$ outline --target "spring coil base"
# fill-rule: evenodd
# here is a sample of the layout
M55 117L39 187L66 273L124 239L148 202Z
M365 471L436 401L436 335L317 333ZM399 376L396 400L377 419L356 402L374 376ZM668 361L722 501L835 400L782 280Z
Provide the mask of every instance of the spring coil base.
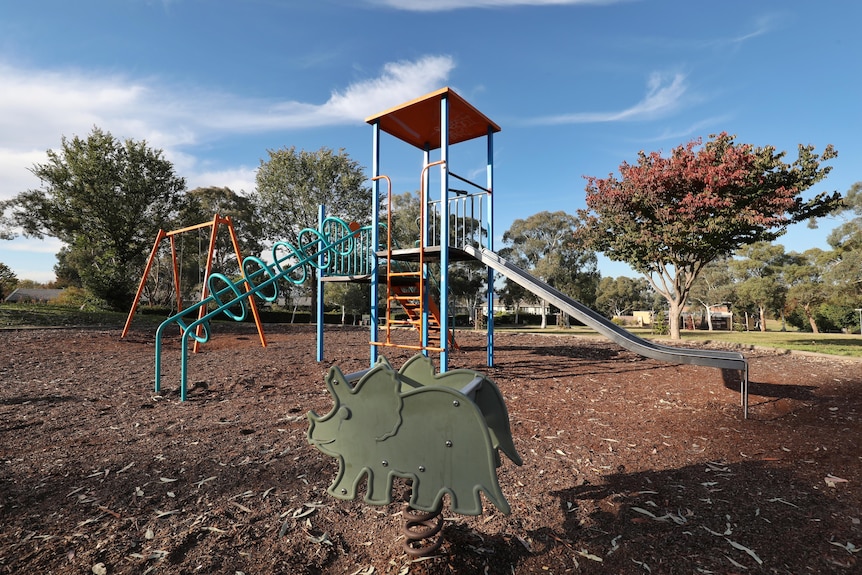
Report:
M412 557L428 557L434 554L440 547L443 541L441 531L443 523L442 509L434 512L426 512L414 509L405 503L402 513L405 521L402 531L406 539L403 546L406 553Z

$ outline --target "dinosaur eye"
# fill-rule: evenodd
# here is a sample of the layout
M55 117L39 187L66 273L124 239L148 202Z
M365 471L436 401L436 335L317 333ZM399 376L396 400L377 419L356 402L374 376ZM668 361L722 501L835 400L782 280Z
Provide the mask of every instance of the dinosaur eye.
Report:
M341 406L338 410L338 417L343 420L345 420L350 419L351 415L351 413L349 408L345 406Z

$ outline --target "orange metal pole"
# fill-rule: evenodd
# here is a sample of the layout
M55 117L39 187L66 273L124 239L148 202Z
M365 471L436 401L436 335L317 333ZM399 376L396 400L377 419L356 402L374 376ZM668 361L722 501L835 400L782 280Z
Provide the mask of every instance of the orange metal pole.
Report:
M223 220L227 225L232 244L239 264L241 272L245 278L245 271L243 267L238 238L231 220L229 216L225 216ZM249 297L247 300L252 312L258 332L262 347L266 347L267 344L260 318L258 309L254 297ZM250 291L251 287L248 280L245 283L246 292Z
M138 304L140 300L149 273L154 259L157 253L160 242L165 238L165 232L160 229L157 234L156 240L149 256L134 299L120 338L125 338L128 332Z
M174 289L175 289L177 304L177 314L183 309L181 292L180 289L180 284L179 269L176 254L176 248L174 236L170 236L171 255L173 272Z
M188 229L199 229L207 225L211 226L211 232L206 262L204 279L201 294L201 302L208 296L208 279L211 272L217 236L217 232L220 216L216 213L212 221L208 224L193 226ZM198 320L202 319L207 312L206 306L201 306L199 310ZM193 347L193 352L197 353L199 349L200 343L196 338ZM203 331L203 326L199 324L196 335L200 336Z
M207 222L190 226L176 230L171 231L166 233L167 236L177 235L184 232L191 231L206 227L209 227L213 225L212 221ZM218 217L217 213L215 217Z

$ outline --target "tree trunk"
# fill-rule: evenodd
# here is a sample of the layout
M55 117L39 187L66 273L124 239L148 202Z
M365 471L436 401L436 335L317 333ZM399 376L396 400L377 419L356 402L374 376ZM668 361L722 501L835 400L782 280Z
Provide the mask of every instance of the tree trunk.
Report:
M759 306L759 315L760 331L762 332L766 332L765 312L765 308L761 306L760 308Z
M811 310L811 305L807 304L803 306L804 312L808 320L814 334L818 334L819 332L815 319Z
M542 299L540 309L541 307L541 329L546 329L547 325L546 318L546 302Z
M681 313L682 309L678 302L672 301L674 302L669 302L669 309L668 318L670 337L673 340L681 340L680 323Z

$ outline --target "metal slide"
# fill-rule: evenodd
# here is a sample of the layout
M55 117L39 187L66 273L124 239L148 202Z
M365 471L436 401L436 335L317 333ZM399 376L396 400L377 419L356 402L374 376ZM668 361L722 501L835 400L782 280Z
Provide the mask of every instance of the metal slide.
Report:
M723 369L738 370L743 372L743 380L740 387L741 402L746 418L748 406L748 362L740 352L679 348L657 344L651 341L641 338L608 320L602 315L569 297L488 249L464 246L463 251L583 323L627 350L634 352L642 356L670 363L699 365Z

